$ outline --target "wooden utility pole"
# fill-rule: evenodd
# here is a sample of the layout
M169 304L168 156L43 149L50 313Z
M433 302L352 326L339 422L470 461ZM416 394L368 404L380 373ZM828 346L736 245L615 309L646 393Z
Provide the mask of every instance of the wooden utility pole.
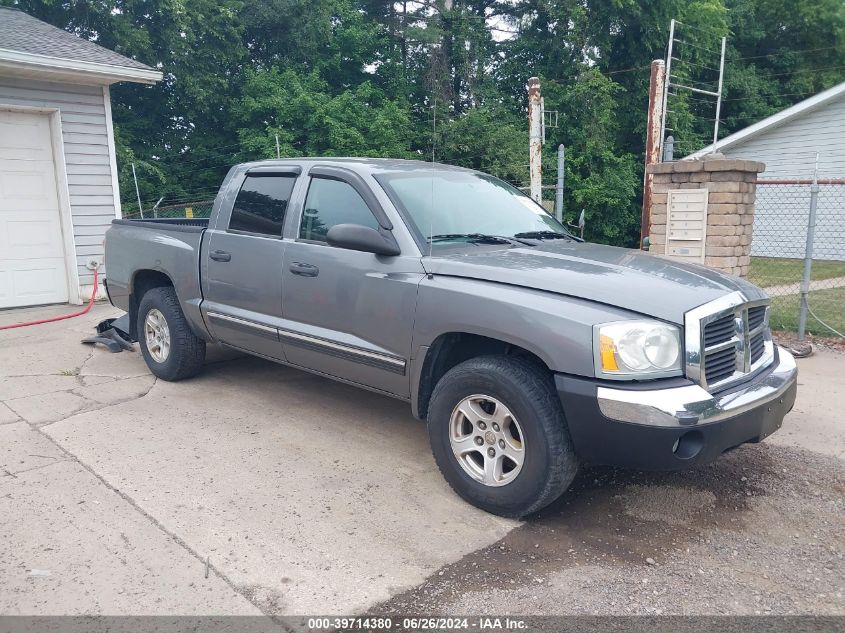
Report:
M663 118L665 74L666 69L664 60L654 60L651 64L645 155L645 171L643 189L643 202L641 220L640 248L643 246L643 242L649 231L653 179L653 175L648 172L647 165L660 162L660 152L662 140L660 137Z
M542 203L542 172L543 112L539 77L531 77L528 81L528 105L529 127L529 173L530 195L536 202Z

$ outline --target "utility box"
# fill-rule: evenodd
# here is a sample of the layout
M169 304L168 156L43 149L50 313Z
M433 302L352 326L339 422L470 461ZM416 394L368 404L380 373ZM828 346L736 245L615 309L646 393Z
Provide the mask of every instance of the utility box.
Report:
M707 221L708 189L676 189L667 192L667 235L665 247L665 254L672 257L704 263Z

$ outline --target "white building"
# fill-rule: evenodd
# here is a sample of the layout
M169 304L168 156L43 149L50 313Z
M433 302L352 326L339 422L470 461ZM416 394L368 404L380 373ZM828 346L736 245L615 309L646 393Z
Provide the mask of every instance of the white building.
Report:
M760 175L755 213L753 255L795 258L803 258L810 201L810 182L816 173L822 183L819 196L814 248L814 258L845 260L845 82L844 82L718 141L717 150L727 157L758 160L766 164L766 171ZM688 157L697 158L713 151L712 144Z
M121 215L110 104L109 85L121 81L152 83L162 80L161 72L45 23L15 9L0 7L0 308L63 302L80 303L91 295L93 277L87 265L90 260L103 261L102 238L112 219Z

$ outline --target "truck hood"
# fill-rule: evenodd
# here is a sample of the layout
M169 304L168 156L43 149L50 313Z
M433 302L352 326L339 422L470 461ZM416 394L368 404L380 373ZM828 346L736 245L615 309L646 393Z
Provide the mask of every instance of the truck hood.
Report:
M682 325L685 312L729 293L740 291L750 300L764 298L766 293L747 281L700 265L684 263L638 251L596 244L554 240L540 243L537 247L526 246L498 249L481 246L470 246L469 250L424 258L424 266L431 274L471 278L524 287L594 301Z

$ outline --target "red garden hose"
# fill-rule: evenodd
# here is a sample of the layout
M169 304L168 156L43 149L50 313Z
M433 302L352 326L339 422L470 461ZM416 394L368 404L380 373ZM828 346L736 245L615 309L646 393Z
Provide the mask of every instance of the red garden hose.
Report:
M93 283L93 288L90 300L84 309L75 313L58 316L46 319L38 320L34 321L17 323L9 325L0 325L0 330L12 329L16 328L48 323L68 319L86 314L91 308L96 298L98 286L98 269L94 267L93 272L94 276Z

